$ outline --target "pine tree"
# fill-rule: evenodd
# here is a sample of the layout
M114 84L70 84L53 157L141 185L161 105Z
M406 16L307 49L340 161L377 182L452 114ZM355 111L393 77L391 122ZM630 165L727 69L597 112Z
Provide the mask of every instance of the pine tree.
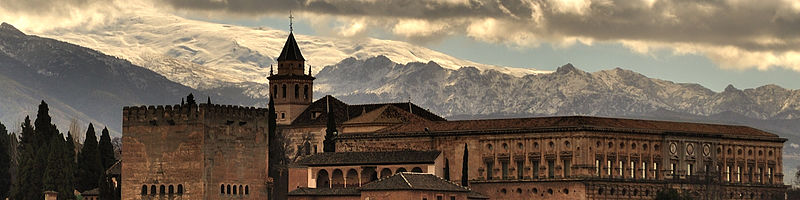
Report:
M187 101L186 103L190 105L194 105L196 104L196 100L195 102L194 97L192 93L190 93L187 97Z
M36 140L34 127L31 123L30 119L27 115L22 125L21 140L19 146L19 162L16 185L13 188L11 199L41 199L42 197L41 178L38 172L44 171L44 168L36 163L37 159L36 154L38 150Z
M93 125L91 123L87 129L86 136L82 149L78 156L78 177L76 177L77 182L76 187L79 191L84 191L93 189L98 187L98 181L102 176L103 173L101 163L97 140Z
M11 176L10 169L11 159L10 152L8 151L10 144L10 137L7 133L6 127L0 122L0 199L4 199L9 196L10 189L11 185Z
M326 134L324 138L323 145L323 151L326 152L335 152L335 142L334 140L336 136L337 132L336 127L335 118L332 111L331 113L330 110L327 114Z
M102 134L100 138L99 145L99 149L102 166L103 172L117 162L114 154L114 150L109 133L107 127L102 130Z
M467 187L469 186L469 179L468 172L469 174L468 165L468 157L469 159L468 152L467 144L465 142L464 154L463 152L462 169L461 173L462 177L461 178L462 186Z

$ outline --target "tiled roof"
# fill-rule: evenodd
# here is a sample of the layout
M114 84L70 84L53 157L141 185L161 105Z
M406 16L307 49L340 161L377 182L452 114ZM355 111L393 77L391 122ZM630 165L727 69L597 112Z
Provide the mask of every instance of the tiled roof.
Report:
M358 188L312 188L302 187L294 190L288 193L289 196L360 196L360 192Z
M288 60L293 61L306 61L303 57L295 39L293 35L293 33L290 33L284 46L279 57L276 59L279 61L284 61Z
M423 164L434 163L436 159L440 155L441 151L393 151L389 152L329 152L314 154L304 158L297 162L298 164L310 166L330 166L353 165L360 165L397 164Z
M409 123L417 123L422 122L426 120L419 116L410 113L395 106L389 105L384 105L379 108L369 112L364 113L359 116L344 122L345 125L350 124L386 124Z
M384 106L390 105L395 107L400 110L408 111L412 114L426 120L433 121L445 121L445 119L412 103L396 103L374 104L349 105L332 96L327 95L311 103L292 123L292 125L325 125L327 122L327 111L329 110L333 113L337 124L341 124L348 120L356 118L365 113L369 113ZM319 113L319 116L314 117L315 113Z
M513 131L556 131L560 129L603 130L660 134L705 134L726 136L770 138L779 139L777 135L753 128L744 126L679 122L632 119L579 116L566 116L564 117L550 117L528 118L472 120L452 121L444 121L402 124L381 130L377 133L361 134L345 134L340 137L355 137L387 135L413 135L417 134L468 133L489 134Z
M489 197L477 192L473 191L472 191L467 195L467 199L489 199Z
M408 172L402 172L367 184L362 186L361 190L422 190L435 191L458 192L470 192L469 188L466 188L431 174Z

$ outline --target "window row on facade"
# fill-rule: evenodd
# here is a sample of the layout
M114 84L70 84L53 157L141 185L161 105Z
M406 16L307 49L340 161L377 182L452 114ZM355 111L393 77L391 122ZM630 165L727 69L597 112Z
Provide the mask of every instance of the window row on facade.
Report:
M370 168L362 168L360 171L355 169L344 169L347 170L346 177L342 169L333 169L330 175L327 169L319 169L316 174L316 188L339 188L358 187L369 182L377 180L378 177L383 178L388 177L394 174L409 171L403 167L396 168L393 172L391 168L381 168L379 175L374 166ZM412 167L411 172L424 173L423 169L420 167Z
M277 98L287 98L287 85L282 83L281 87L281 91L280 96L274 96ZM298 84L294 84L294 98L296 99L300 99L300 85ZM309 97L309 87L306 83L303 86L303 99L308 99ZM277 86L273 86L273 93L271 93L275 95L279 94L278 91L278 86L276 85Z
M240 185L232 184L234 185L228 184L221 184L220 187L220 194L225 195L249 195L249 185Z
M177 190L176 192L176 187L173 185L159 185L161 186L151 185L149 187L149 194L148 191L148 185L142 185L140 194L143 195L180 195L184 194L184 188L182 184L178 184L177 186Z

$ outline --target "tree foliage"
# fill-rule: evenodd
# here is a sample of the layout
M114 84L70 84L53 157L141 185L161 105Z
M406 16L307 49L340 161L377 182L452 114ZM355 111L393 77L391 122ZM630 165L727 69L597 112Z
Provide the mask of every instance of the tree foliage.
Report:
M462 165L462 169L461 173L462 177L461 178L462 186L468 187L469 185L469 180L468 171L469 173L468 166L469 166L468 159L468 146L465 142L464 152L463 154Z
M102 176L103 172L102 167L96 135L93 124L89 124L83 146L80 153L78 155L78 168L76 180L77 180L76 188L80 191L90 190L98 187L98 181Z
M11 174L10 170L11 166L11 156L9 150L10 142L10 138L4 125L0 122L0 199L4 199L9 196L9 191L11 187Z
M117 162L116 158L114 154L114 148L111 142L111 139L107 127L102 130L102 133L99 142L99 153L101 160L102 166L103 172Z
M333 112L329 112L327 113L327 117L326 134L323 143L323 151L326 152L335 152L336 147L335 146L335 138L337 133L335 119Z
M42 195L41 181L41 177L39 172L44 170L41 166L36 164L37 158L37 146L34 128L28 116L27 115L21 126L22 129L19 149L20 157L16 184L12 193L12 199L41 199Z

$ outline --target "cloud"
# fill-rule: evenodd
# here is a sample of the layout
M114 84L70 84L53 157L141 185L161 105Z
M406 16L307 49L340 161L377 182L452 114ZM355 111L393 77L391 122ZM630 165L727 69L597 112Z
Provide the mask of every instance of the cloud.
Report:
M655 50L666 50L678 54L693 54L706 56L723 68L736 69L784 67L800 71L800 64L797 57L800 50L800 0L764 0L760 1L728 0L703 1L687 0L380 0L162 0L150 0L158 8L190 15L194 14L218 17L255 17L285 15L291 10L309 16L312 27L319 32L346 37L366 37L374 28L402 39L414 42L429 42L456 35L463 35L480 41L502 44L517 48L535 47L543 43L548 43L563 47L578 43L590 45L594 43L612 43L621 44L637 53L650 54ZM45 13L49 16L68 15L72 25L105 19L114 13L98 11L106 8L119 9L119 3L104 3L112 0L20 0L16 1L0 1L0 10L18 13ZM86 14L91 12L75 12L74 8L85 8L94 9L103 14ZM17 18L18 21L48 20L57 18Z

